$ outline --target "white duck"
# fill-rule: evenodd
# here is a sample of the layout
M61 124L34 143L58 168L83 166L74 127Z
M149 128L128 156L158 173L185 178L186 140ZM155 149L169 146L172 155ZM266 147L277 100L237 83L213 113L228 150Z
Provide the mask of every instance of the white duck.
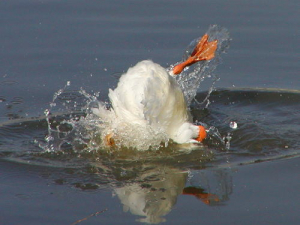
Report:
M173 76L180 74L185 67L202 60L209 60L213 58L217 45L217 40L209 42L206 33L198 43L191 55L187 60L177 65L169 72L161 66L149 60L141 61L134 66L128 69L126 73L122 75L117 86L114 90L109 89L109 96L112 106L110 110L116 119L120 120L127 124L136 125L140 127L150 126L154 129L164 131L168 138L179 144L188 143L198 143L203 141L206 137L205 127L192 124L192 119L187 107L184 94ZM116 144L115 141L118 134L112 131L103 138L107 146L112 146Z

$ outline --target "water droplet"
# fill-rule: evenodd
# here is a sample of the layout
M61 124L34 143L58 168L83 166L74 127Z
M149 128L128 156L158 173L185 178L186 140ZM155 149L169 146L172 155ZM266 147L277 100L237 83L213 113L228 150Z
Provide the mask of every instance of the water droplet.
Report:
M50 112L49 109L47 109L44 111L44 115L47 116L48 116Z
M229 128L236 129L237 129L237 123L235 121L231 121L229 125L231 127Z
M45 137L45 141L49 142L55 139L50 135L48 135Z
M232 138L230 133L229 132L225 138L226 144L226 146L225 146L228 151L230 148L230 142Z

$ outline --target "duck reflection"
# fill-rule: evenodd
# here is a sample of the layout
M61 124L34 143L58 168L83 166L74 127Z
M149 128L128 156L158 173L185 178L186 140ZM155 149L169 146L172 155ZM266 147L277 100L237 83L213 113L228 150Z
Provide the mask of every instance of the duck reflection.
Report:
M185 183L188 176L187 172L183 172L176 169L166 167L161 168L157 168L142 174L141 181L136 183L128 184L122 187L115 189L115 192L119 198L123 206L124 211L128 211L135 215L141 216L145 217L137 220L141 222L152 223L158 223L166 221L162 217L169 213L174 205L176 204L177 197L181 194L184 188Z
M160 167L156 167L141 174L136 181L114 189L114 191L122 203L124 211L142 217L137 221L151 224L155 224L167 221L164 216L168 214L176 203L179 195L192 195L207 205L213 205L220 204L228 199L228 197L232 190L232 184L226 170L221 170L211 171L207 174L203 172L190 176L191 172L165 166ZM214 188L213 193L209 193L207 189L201 187L202 184L207 187L213 187L210 184L210 180L218 185ZM198 180L201 176L204 180ZM198 183L193 186L192 183ZM205 176L209 174L209 178Z

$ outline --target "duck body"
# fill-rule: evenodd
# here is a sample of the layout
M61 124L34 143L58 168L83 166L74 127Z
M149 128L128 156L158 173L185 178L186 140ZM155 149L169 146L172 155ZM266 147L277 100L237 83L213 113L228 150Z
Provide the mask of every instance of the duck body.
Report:
M126 73L122 75L117 86L114 90L109 89L109 98L112 106L109 110L102 107L94 111L103 121L104 125L102 138L105 145L109 147L114 146L134 147L140 150L146 150L153 146L160 146L160 143L167 143L170 139L179 144L190 143L201 143L206 137L205 127L192 124L192 119L183 92L174 77L182 72L184 68L202 60L209 60L214 58L218 40L208 41L209 37L206 33L198 42L194 50L186 60L177 64L169 71L150 60L145 60L128 69Z
M199 133L199 126L196 126L191 123L192 118L188 110L184 95L181 89L172 75L168 73L166 69L150 60L146 60L138 63L133 67L129 68L127 72L121 76L117 88L113 90L109 89L109 98L111 102L113 110L117 118L127 123L135 124L143 127L150 126L155 130L159 130L166 133L168 137L177 143L182 144L180 143L198 142L193 138L197 138Z

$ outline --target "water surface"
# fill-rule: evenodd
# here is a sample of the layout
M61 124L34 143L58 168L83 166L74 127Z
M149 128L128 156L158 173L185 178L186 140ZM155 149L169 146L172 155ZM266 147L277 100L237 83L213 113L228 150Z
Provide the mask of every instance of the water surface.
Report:
M300 220L298 211L299 199L299 119L299 28L298 1L253 1L249 2L229 1L130 1L121 4L117 1L55 1L16 1L1 1L0 70L0 224L137 224L141 222L173 224L298 224ZM67 130L62 121L87 115L82 109L87 98L82 93L82 89L92 95L99 92L97 99L101 101L107 100L107 89L115 87L119 76L131 66L144 59L151 59L166 67L180 60L187 45L205 32L211 24L217 24L227 28L232 38L230 48L222 58L222 62L214 72L212 78L220 78L207 101L202 104L214 80L208 79L201 83L196 99L191 106L194 119L205 123L214 129L202 148L190 152L173 145L158 151L140 152L129 150L112 152L98 151L84 151L91 147L77 142L76 137L83 141L82 134L71 134L65 137L63 131L58 134L54 152L46 151L49 129L45 110L49 109L55 93L70 82L64 93L57 98L51 123ZM236 130L229 126L233 121L237 124ZM67 138L71 145L62 144Z

